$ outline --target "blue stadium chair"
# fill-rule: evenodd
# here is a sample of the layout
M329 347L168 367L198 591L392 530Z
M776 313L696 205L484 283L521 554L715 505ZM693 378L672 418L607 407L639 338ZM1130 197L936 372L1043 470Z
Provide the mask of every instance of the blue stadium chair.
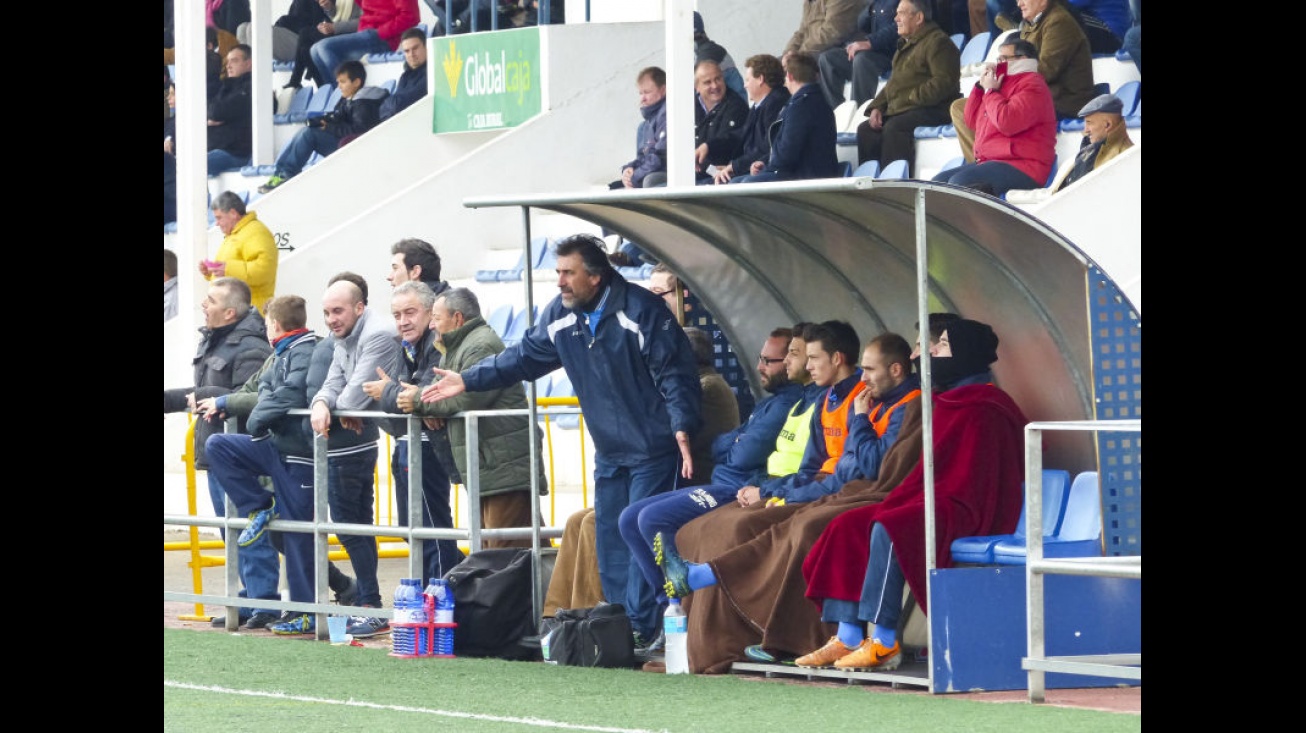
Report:
M874 178L878 176L879 172L879 162L876 160L869 160L859 165L852 173L853 177L869 177Z
M1134 114L1139 102L1141 93L1141 80L1132 80L1127 82L1122 83L1114 92L1115 96L1121 100L1122 104L1122 116L1127 118Z
M963 33L957 33L950 36L951 39L959 50L963 48L965 37Z
M900 159L891 162L885 166L876 177L878 180L901 179L909 178L908 162L904 159Z
M320 116L328 110L327 105L332 94L336 92L336 88L323 86L315 89L309 102L302 112L292 114L288 116L290 123L301 123L307 120L310 114Z
M1056 529L1053 533L1044 532L1043 549L1045 558L1098 557L1103 555L1101 540L1102 526L1101 507L1097 471L1085 471L1076 476L1066 495L1063 512ZM1026 538L1022 536L997 542L993 547L993 562L1000 565L1024 565L1027 551ZM1048 522L1046 517L1044 521L1045 529Z
M947 124L939 127L939 137L944 138L955 138L957 135L955 126L951 124Z
M970 64L976 63L984 61L986 55L991 34L987 31L975 35L961 48L960 59L960 66L964 67Z
M294 61L278 61L273 59L272 70L275 72L281 71L288 72L292 72L294 68Z
M840 166L841 172L839 177L852 177L854 171L852 163L848 161L841 161Z
M538 255L536 264L533 270L552 272L555 270L557 262L557 256L553 240L547 237L541 237L533 240L532 245L533 251L538 248Z
M382 88L389 93L393 94L397 85L397 79L391 79L387 80L381 84L381 88Z
M914 128L913 135L915 139L934 139L943 137L942 132L943 126L918 126Z
M502 339L506 345L510 345L521 340L527 330L528 311L524 309L515 313L509 326ZM531 307L532 320L538 313L538 306Z
M1060 164L1059 155L1054 155L1054 159L1048 176L1043 185L1044 189L1050 187L1057 173Z
M1025 508L1023 506L1015 531L1008 535L976 536L958 538L951 543L951 551L953 562L960 563L989 565L995 562L995 547L1001 542L1019 538L1022 543L1027 531ZM1042 494L1043 534L1045 541L1059 530L1066 507L1066 500L1071 480L1069 472L1061 469L1042 469Z
M487 323L495 332L502 339L507 330L512 320L514 312L514 308L512 304L502 304L495 309L486 319Z
M1126 127L1131 129L1141 127L1141 97L1137 103L1132 114L1126 117Z
M288 124L292 122L295 116L305 114L310 103L314 95L313 89L306 87L299 87L295 92L290 104L285 113L274 115L273 119L275 124Z
M836 144L839 146L852 146L857 144L856 134L854 130L853 132L838 132L836 135Z

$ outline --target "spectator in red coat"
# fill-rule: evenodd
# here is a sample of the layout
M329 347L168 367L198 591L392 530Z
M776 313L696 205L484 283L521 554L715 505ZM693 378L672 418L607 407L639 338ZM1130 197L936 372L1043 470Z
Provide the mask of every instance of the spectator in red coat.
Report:
M1028 41L1019 38L999 47L998 64L988 67L972 89L965 106L965 122L975 133L975 161L940 173L932 180L973 188L1001 198L1010 189L1035 189L1046 185L1055 157L1057 119L1051 93L1045 80L1038 72L1037 49Z

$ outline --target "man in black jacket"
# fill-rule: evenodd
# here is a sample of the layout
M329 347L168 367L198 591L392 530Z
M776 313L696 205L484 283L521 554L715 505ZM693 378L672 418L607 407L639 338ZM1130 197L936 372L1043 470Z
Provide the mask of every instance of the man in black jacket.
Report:
M239 168L250 163L252 146L251 85L252 51L248 45L238 44L227 53L226 60L227 75L209 102L207 113L207 170L209 176L215 176L225 171Z
M734 141L740 137L749 111L746 102L727 87L721 67L716 61L706 59L698 62L695 69L696 107L695 146L696 177L700 183L711 183L711 176L707 171L708 166L723 165L730 161Z
M200 328L201 340L194 359L194 386L164 390L164 413L197 412L197 403L232 392L260 370L273 349L267 338L265 322L257 309L252 307L250 286L233 276L213 279L201 306L206 324ZM239 557L244 592L252 599L279 599L279 568L276 551L268 541L241 550ZM209 465L205 445L209 436L223 431L224 421L200 419L194 425L194 468L208 473ZM226 516L225 492L217 479L209 474L207 484L215 515ZM250 628L261 628L277 616L271 609L242 608L240 614L241 624L254 617L256 610L263 612L258 625ZM271 572L250 571L248 566L269 567L267 563L260 564L259 559L270 559ZM244 429L244 420L239 420L239 428Z
M427 78L426 74L427 52L426 37L421 28L407 29L401 36L400 49L404 54L405 67L395 86L395 90L380 104L380 120L384 121L427 95Z
M343 138L359 135L369 130L379 122L380 105L389 94L382 88L365 86L367 70L359 60L346 60L336 68L336 78L341 97L334 110L326 115L308 120L305 128L299 131L277 159L275 173L258 189L260 193L266 193L276 188L300 172L314 152L324 157L331 155L338 149Z

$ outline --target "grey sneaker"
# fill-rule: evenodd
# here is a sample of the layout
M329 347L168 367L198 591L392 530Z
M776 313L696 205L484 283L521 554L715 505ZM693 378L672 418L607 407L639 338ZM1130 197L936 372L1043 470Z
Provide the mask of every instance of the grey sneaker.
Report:
M357 616L351 618L348 624L346 633L356 638L366 638L389 633L391 629L388 620L383 618Z

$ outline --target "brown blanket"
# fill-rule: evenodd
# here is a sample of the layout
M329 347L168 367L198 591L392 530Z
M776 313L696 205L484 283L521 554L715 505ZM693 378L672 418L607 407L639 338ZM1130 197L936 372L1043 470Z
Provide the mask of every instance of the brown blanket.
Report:
M684 602L689 618L688 649L692 673L726 673L734 661L745 661L744 647L759 643L771 651L798 656L821 646L833 632L833 626L820 622L820 608L805 597L806 587L802 572L803 559L829 522L847 510L881 501L919 463L922 451L920 400L913 400L908 406L899 436L884 458L877 481L851 481L837 493L809 503L767 508L759 504L746 509L729 503L688 523L676 534L677 547L688 561L710 563L719 582L690 594Z

